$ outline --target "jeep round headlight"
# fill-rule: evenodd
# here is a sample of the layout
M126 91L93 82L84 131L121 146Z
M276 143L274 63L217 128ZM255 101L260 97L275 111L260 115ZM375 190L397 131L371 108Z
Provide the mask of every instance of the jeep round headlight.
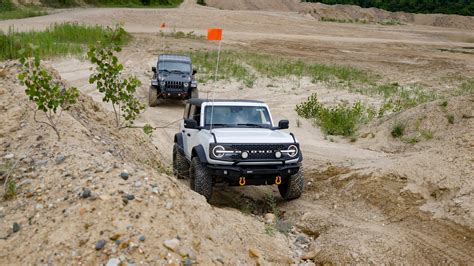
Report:
M217 158L222 158L225 154L225 148L223 146L219 145L217 146L215 146L212 151L213 156Z
M248 152L245 151L241 153L241 157L244 159L247 159L249 155Z
M165 82L161 82L160 85L164 87L166 84Z
M184 85L183 83L184 87L188 87L189 85L189 83L184 83Z
M298 147L296 145L292 145L288 147L287 151L289 156L291 157L295 157L298 153Z
M279 151L278 151L276 152L275 153L275 158L280 159L282 155L283 154Z

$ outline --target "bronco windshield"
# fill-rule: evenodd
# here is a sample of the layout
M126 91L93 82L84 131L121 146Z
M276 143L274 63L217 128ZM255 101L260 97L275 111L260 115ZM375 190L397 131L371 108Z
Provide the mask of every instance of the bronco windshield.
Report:
M212 122L213 127L255 127L268 128L272 127L269 113L266 107L258 106L214 106L214 108L211 106L207 106L205 109L205 126L210 126Z
M191 64L187 62L177 61L160 61L158 65L158 70L161 71L166 71L171 72L175 71L185 73L191 73Z

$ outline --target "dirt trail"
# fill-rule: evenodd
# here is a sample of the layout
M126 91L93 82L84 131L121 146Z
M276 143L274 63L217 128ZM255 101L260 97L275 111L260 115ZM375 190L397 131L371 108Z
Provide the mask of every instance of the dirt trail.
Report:
M296 126L298 120L294 107L315 91L323 102L333 103L341 100L375 102L379 100L345 91L330 89L321 84L302 79L295 85L294 79L275 79L259 78L253 88L246 88L241 83L220 81L216 83L200 84L201 96L213 90L217 98L238 98L263 100L270 105L274 120L289 118L292 132L300 139L305 157L304 166L307 173L307 188L301 199L291 202L277 201L277 207L282 211L282 220L298 230L287 237L278 232L276 241L279 252L291 252L295 262L340 263L463 264L474 264L473 184L468 174L472 174L473 119L462 120L465 114L470 115L470 98L450 99L448 111L456 115L456 125L448 128L437 128L441 135L430 142L411 148L387 138L389 127L396 119L415 120L415 114L436 113L437 117L425 119L432 124L439 124L445 115L436 102L395 117L391 117L364 130L375 134L374 139L362 139L355 144L343 139L328 139L308 121L301 121L300 127ZM221 26L225 31L224 47L228 49L264 52L316 60L323 63L348 64L375 72L389 81L404 84L420 83L434 90L451 89L440 84L444 76L461 73L468 77L474 77L474 54L443 52L441 48L456 49L473 46L468 42L474 35L471 31L418 26L383 27L372 25L322 24L313 18L294 12L248 11L230 11L198 6L188 0L178 9L76 9L48 16L8 22L0 22L0 28L4 29L13 22L18 29L41 28L53 22L66 21L107 24L123 21L135 38L119 55L128 73L135 75L144 83L136 95L146 103L152 66L161 50L162 39L158 36L159 24L164 21L172 28L204 34L206 27ZM238 224L240 219L261 227L262 215L269 211L265 195L278 195L276 187L224 187L217 188L209 206L198 200L200 211L220 210L215 216L232 213L219 219L217 228L225 233L224 225L227 218ZM155 131L152 140L164 162L171 163L172 138L178 127L177 122L181 118L183 103L168 101L155 108L147 108L138 122L169 127ZM101 97L88 82L90 63L74 58L61 58L50 62L63 78L100 103ZM168 38L165 43L175 49L203 48L216 49L215 45L206 41ZM242 242L265 246L266 258L275 254L268 251L272 241L267 236L258 243L246 237ZM210 227L189 225L192 230L208 230L214 223L206 220ZM232 243L225 246L238 253L247 252L235 247L243 243ZM186 182L177 182L183 194L189 193ZM203 256L212 256L206 252L222 242L204 247ZM285 263L285 257L280 257L274 263ZM215 257L203 262L219 263ZM239 257L240 263L250 263L245 258ZM185 203L193 206L194 197ZM271 82L279 85L275 87L266 86ZM241 216L240 211L254 214ZM446 162L446 157L455 158L450 162ZM115 213L112 206L108 215ZM210 238L221 237L217 233Z

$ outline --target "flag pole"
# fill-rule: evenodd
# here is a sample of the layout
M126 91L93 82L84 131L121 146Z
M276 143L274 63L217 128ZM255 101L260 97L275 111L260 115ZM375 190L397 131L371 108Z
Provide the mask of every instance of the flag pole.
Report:
M215 79L215 84L217 81L218 71L219 67L220 55L221 50L222 40L219 40L219 45L217 59L215 75L214 81ZM210 129L210 133L212 133L213 121L214 108L215 94L215 88L213 88L212 97L212 103L211 114Z

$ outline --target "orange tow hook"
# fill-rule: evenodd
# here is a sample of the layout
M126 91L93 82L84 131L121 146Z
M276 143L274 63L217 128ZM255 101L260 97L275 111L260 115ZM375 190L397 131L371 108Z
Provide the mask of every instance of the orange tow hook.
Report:
M246 180L245 177L240 177L239 184L240 186L244 186L246 184Z
M276 185L280 185L282 181L281 180L281 176L276 176L275 183Z

